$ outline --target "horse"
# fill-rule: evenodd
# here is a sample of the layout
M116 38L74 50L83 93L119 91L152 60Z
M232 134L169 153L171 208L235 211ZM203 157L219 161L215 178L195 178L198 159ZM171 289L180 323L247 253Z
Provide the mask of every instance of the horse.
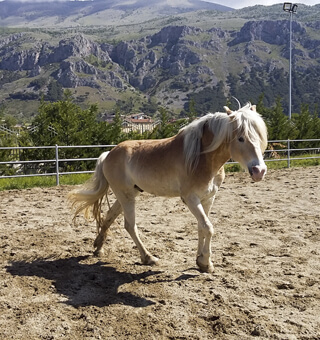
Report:
M135 219L135 199L139 193L144 191L157 196L180 197L197 220L198 224L198 244L196 262L202 272L213 272L213 266L211 258L211 242L214 231L213 225L209 220L208 215L216 194L225 177L224 164L231 158L248 171L253 181L257 182L262 180L267 172L267 168L263 159L263 154L267 146L267 128L255 105L248 103L234 112L225 106L225 112L209 113L195 120L180 130L175 136L157 140L127 140L119 144L110 151L102 153L97 162L94 174L83 186L69 193L68 197L75 211L74 218L82 211L87 218L91 211L96 222L98 234L94 242L95 254L100 257L103 253L103 244L106 238L107 231L116 218L123 212L124 218L124 225L137 247L140 253L142 264L153 265L158 263L158 258L152 255L146 248L140 239ZM116 199L103 219L101 213L101 205L103 200L108 197L109 187L113 192Z

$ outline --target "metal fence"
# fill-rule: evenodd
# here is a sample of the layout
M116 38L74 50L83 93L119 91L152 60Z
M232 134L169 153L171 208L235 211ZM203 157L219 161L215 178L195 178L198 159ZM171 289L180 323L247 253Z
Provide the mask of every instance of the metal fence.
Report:
M21 164L44 164L49 163L54 164L55 172L45 173L26 174L10 175L6 175L0 176L0 178L12 178L25 177L48 176L56 176L56 185L59 185L60 181L60 175L81 174L88 173L93 173L95 170L87 171L78 171L66 172L60 171L60 164L63 162L68 162L91 161L96 161L98 158L73 158L67 159L63 158L59 158L59 149L86 148L111 148L116 145L92 145L70 146L62 146L56 145L54 146L25 147L0 147L0 150L9 150L14 151L38 149L55 149L55 159L35 160L23 161L19 160L13 161L0 161L0 165L13 165L13 166Z
M37 164L44 163L42 164L50 163L54 165L55 172L44 173L24 174L6 175L0 176L0 178L14 178L23 177L46 176L56 176L56 185L59 185L59 179L61 175L92 173L95 171L94 170L86 171L62 171L59 165L63 162L96 161L98 158L70 158L72 159L59 158L59 149L86 148L101 148L105 149L114 147L116 145L92 145L70 146L62 146L56 145L54 146L24 147L0 147L0 150L9 150L17 155L21 150L28 149L55 149L55 159L31 160L24 161L20 160L10 161L0 161L0 165L10 165L14 166L26 164ZM272 162L287 161L287 167L290 167L293 160L320 159L320 139L305 139L301 140L270 140L268 145L273 147L265 151L265 162ZM292 144L311 143L315 143L316 147L298 148L292 148ZM298 153L298 156L293 156L292 153ZM236 162L229 162L226 164L231 164ZM273 146L279 147L276 150ZM309 156L302 156L307 153Z

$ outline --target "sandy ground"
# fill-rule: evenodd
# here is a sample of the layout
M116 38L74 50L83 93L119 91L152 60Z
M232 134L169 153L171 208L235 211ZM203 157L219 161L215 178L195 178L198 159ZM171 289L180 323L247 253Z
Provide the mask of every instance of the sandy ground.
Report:
M0 339L253 339L320 339L320 166L270 171L264 182L253 183L246 173L228 175L217 196L210 218L216 227L212 248L215 270L213 274L200 273L195 264L197 241L197 225L195 219L179 199L158 198L143 193L138 200L137 218L143 240L150 251L161 259L160 265L153 267L140 265L138 251L122 227L122 216L115 224L105 246L106 255L99 259L92 256L92 246L95 235L95 223L79 218L77 225L72 225L72 214L66 200L66 194L73 188L68 186L40 189L0 191Z

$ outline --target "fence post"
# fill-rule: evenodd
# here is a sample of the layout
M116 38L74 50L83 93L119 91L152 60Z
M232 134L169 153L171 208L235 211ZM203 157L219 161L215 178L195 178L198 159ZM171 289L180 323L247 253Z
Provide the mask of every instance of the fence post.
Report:
M287 167L290 168L290 141L288 138L287 143Z
M58 187L59 183L59 157L58 150L58 146L56 143L55 147L55 151L56 165L56 184Z

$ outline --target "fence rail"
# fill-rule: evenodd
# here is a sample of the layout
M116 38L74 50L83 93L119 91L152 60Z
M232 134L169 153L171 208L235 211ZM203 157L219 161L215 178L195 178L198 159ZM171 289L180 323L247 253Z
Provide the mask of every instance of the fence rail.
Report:
M51 163L55 165L55 172L43 173L26 174L6 175L0 176L0 178L15 178L24 177L47 176L56 176L56 185L59 185L60 181L59 180L61 175L92 173L94 172L94 170L72 171L60 171L60 163L64 162L91 161L96 161L98 157L92 158L72 158L68 159L64 158L59 158L59 149L86 148L111 148L116 145L91 145L69 146L62 146L56 145L54 146L24 147L0 147L0 150L6 150L17 151L31 149L55 149L55 158L51 159L37 160L30 160L26 161L22 160L8 161L0 161L0 165L9 165ZM320 158L320 139L303 139L299 140L273 140L269 141L269 145L275 145L284 146L284 148L276 149L273 148L265 151L266 157L265 161L268 162L287 161L287 167L290 167L293 160L318 159ZM305 142L313 142L318 143L318 147L304 148L291 148L292 143L303 143ZM312 153L315 155L304 157L299 156L297 157L292 157L293 152L305 152ZM285 158L279 157L282 152L287 156ZM275 154L279 156L276 159L271 157ZM233 164L237 162L229 162L226 164Z
M86 148L111 148L116 145L92 145L70 146L62 146L57 145L53 146L49 146L29 147L0 147L0 150L16 150L39 149L55 149L55 159L36 160L24 161L19 160L15 161L0 161L0 165L10 165L42 163L53 163L55 166L55 172L43 173L28 174L8 175L0 176L0 178L14 178L25 177L48 176L56 176L56 185L60 185L60 175L76 174L93 173L95 170L87 171L78 171L66 172L60 171L59 166L61 162L89 161L96 161L98 158L73 158L67 159L63 158L59 158L59 149Z

